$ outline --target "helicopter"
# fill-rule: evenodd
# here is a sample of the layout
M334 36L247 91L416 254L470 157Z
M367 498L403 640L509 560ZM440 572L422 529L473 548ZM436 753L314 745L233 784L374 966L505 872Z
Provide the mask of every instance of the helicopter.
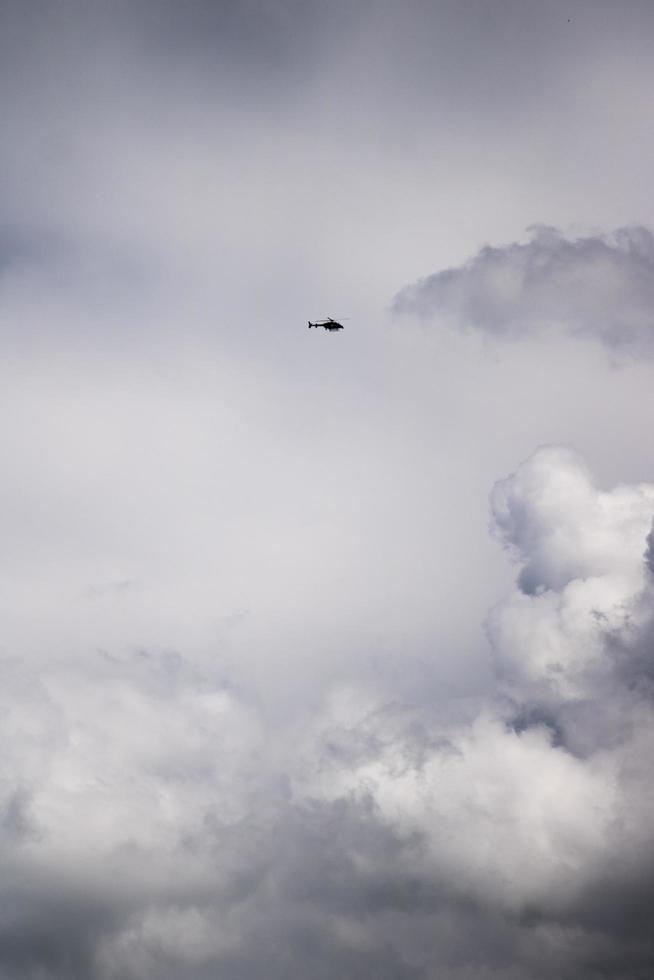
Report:
M324 320L314 322L308 321L308 325L309 329L313 327L317 328L322 326L325 330L332 331L336 331L344 329L342 324L331 317Z

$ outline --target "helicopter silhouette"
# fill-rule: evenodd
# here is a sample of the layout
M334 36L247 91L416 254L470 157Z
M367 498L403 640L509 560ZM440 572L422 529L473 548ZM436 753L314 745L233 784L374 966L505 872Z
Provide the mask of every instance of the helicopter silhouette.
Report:
M317 328L322 326L325 330L332 331L336 331L344 329L342 324L331 317L324 320L314 322L308 321L308 326L310 330L313 327Z

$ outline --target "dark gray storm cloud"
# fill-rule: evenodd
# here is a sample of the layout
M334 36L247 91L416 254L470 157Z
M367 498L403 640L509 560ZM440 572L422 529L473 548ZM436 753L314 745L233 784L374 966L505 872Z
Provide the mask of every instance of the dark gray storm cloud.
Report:
M651 356L654 351L654 237L648 229L640 227L624 227L611 234L569 238L554 228L535 227L527 243L485 247L463 266L438 272L404 288L392 302L395 314L414 314L426 319L448 319L460 328L473 328L492 335L517 339L552 328L597 340L614 350Z

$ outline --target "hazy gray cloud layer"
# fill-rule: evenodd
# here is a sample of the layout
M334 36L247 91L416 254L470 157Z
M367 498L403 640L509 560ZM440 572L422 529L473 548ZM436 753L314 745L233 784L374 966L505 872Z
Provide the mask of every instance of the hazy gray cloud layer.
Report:
M623 227L612 234L569 239L553 227L534 228L529 243L485 247L464 266L438 272L401 291L393 302L394 313L451 319L458 327L471 327L493 335L517 338L550 328L559 328L571 334L595 338L612 349L651 356L654 351L654 237L648 229L640 227Z
M8 0L0 5L0 333L0 980L559 980L650 980L653 958L651 938L654 585L654 449L646 425L651 397L651 362L631 357L615 372L600 345L571 344L565 335L594 335L615 351L649 354L653 205L651 193L654 7L649 2L486 0L331 2ZM494 334L527 336L494 360L474 330L402 331L384 312L390 288L432 268L451 270L405 292L403 303ZM627 229L573 239L540 226L527 244L487 249L467 264L482 242L511 242L537 221L561 227ZM338 337L306 330L306 320L331 315L350 318Z

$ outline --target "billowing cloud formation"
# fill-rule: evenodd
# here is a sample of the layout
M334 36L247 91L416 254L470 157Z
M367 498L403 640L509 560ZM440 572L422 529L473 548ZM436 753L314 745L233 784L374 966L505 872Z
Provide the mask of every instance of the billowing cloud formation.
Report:
M594 977L645 978L654 960L647 912L654 894L654 853L650 815L654 788L649 762L654 745L653 664L654 583L645 553L654 513L654 484L597 490L582 459L569 448L541 448L491 493L493 529L521 566L516 589L492 611L488 621L498 693L481 704L438 707L387 701L364 679L331 683L314 718L291 716L272 727L256 702L182 656L142 654L120 660L103 654L84 673L60 663L40 668L38 679L28 666L3 660L1 818L3 863L0 977L86 977L102 980L187 977L288 978L380 977L389 980Z
M397 314L416 314L424 318L443 317L462 327L472 327L496 336L518 337L556 326L573 335L594 337L611 348L632 353L654 353L654 237L648 229L641 227L624 227L611 234L569 239L554 228L537 226L531 230L531 239L525 244L514 243L497 247L487 246L462 267L442 270L403 289L394 299L393 308Z
M502 969L515 976L646 976L654 954L644 908L654 893L654 861L649 814L654 788L648 763L654 743L652 668L654 589L643 553L654 510L654 485L620 486L607 493L596 488L582 459L568 448L550 447L539 450L510 477L496 485L492 495L493 528L521 565L516 591L495 608L487 621L498 681L497 702L487 704L470 723L443 724L393 707L376 712L362 706L358 722L351 718L328 729L327 745L340 744L338 759L321 780L328 793L373 799L380 815L408 839L415 834L421 842L419 863L412 868L435 907L472 908L481 920L513 933ZM493 976L492 956L486 948L481 976ZM343 767L344 745L356 759L354 766Z
M642 557L654 507L654 485L620 486L607 493L596 489L582 460L570 450L553 447L540 450L508 479L498 483L491 494L495 530L522 566L518 579L519 591L496 610L490 618L491 635L501 663L501 675L520 679L521 694L532 693L535 685L547 698L583 697L594 692L591 679L612 669L612 658L607 659L606 635L619 636L637 621L639 607L634 598L646 587L646 564Z

